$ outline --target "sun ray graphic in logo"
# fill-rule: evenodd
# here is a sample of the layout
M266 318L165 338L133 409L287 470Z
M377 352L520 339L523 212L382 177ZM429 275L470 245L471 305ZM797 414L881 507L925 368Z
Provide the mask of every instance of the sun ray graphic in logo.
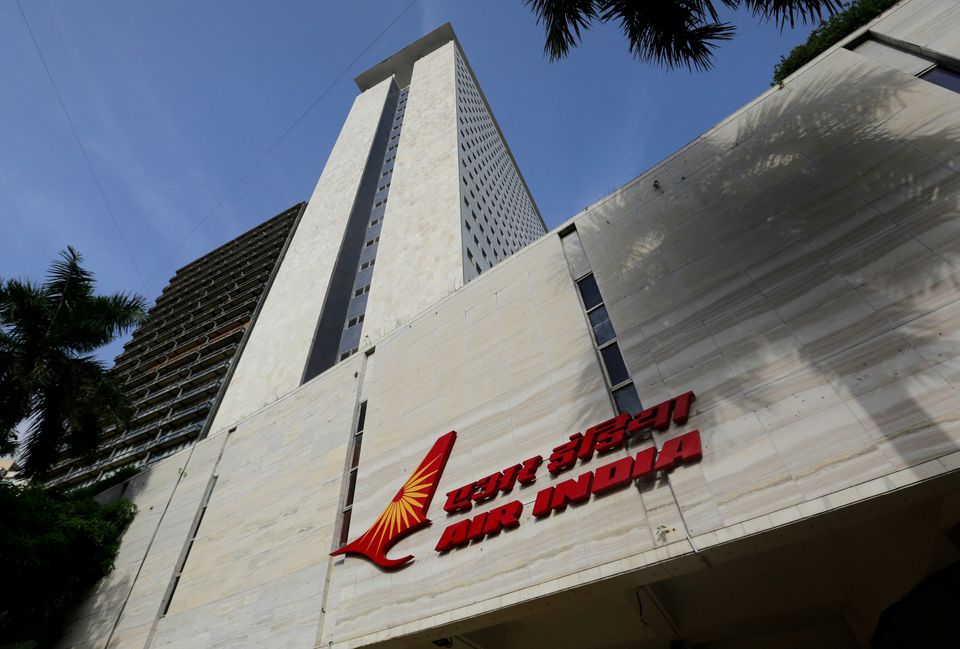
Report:
M334 551L330 555L351 554L363 556L382 568L399 568L415 558L411 555L396 559L390 559L386 555L390 548L403 537L429 524L427 513L456 437L456 431L451 431L438 439L419 466L410 476L381 514L366 532L355 540Z

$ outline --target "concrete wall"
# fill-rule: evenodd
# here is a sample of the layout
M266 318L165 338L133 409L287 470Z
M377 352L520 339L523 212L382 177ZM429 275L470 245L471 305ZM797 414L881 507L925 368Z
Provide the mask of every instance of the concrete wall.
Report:
M520 528L441 556L432 550L445 526L464 517L443 514L445 492L551 448L613 412L558 234L544 237L421 313L362 353L242 420L226 442L213 495L169 612L155 627L151 647L298 647L423 646L422 640L528 611L568 591L581 598L626 575L639 585L697 572L704 562L766 551L788 530L815 530L823 515L859 503L886 503L903 498L907 486L937 483L960 469L960 196L960 96L838 47L653 169L571 220L576 227L642 399L648 405L692 388L699 395L687 426L655 435L657 445L688 428L702 431L704 458L635 489L617 492L538 521L529 514L535 491L556 481L541 467L536 485L513 493L526 504ZM343 498L346 454L359 398L369 400L350 537L357 538L380 513L438 436L454 428L459 434L430 513L434 526L403 539L390 555L415 554L412 565L388 574L357 557L330 559ZM957 56L960 8L945 0L913 0L896 8L872 28L896 38L915 37ZM116 600L110 585L131 583L151 521L149 512L128 533L117 570L86 606L65 647L100 646ZM136 585L120 626L141 639L173 570L180 529L146 557L156 584ZM384 253L377 287L441 289L413 248ZM450 204L450 232L458 231L456 187L428 175L395 186L434 188L391 205ZM141 477L153 486L138 502L168 498L178 455ZM456 119L451 97L417 105L412 91L407 119L427 120L433 109ZM445 145L410 140L402 148L410 175L417 148L440 155ZM417 63L453 74L452 45ZM208 460L220 434L197 446L198 484L209 475ZM387 229L427 214L393 213ZM386 303L380 307L380 327L389 329ZM426 277L403 275L422 262ZM387 260L403 258L405 269L388 269ZM196 488L189 500L183 511L197 511Z
M218 469L218 478L204 518L167 615L159 623L152 647L312 647L321 624L325 584L339 508L346 450L351 436L359 382L353 375L361 368L360 356L340 364L272 406L241 422L231 436Z
M122 539L114 570L96 586L94 590L75 612L67 633L58 646L64 649L97 649L108 646L117 649L139 649L147 646L153 628L162 611L165 594L171 583L178 560L184 550L192 526L226 437L208 439L143 471L132 479L122 494L137 506L137 515Z
M417 61L414 67L385 216L363 331L364 346L374 342L463 285L461 254L459 167L455 86L454 43L450 41Z
M357 97L330 155L265 302L216 415L211 431L216 432L226 428L300 385L330 279L390 87L390 81L386 80Z

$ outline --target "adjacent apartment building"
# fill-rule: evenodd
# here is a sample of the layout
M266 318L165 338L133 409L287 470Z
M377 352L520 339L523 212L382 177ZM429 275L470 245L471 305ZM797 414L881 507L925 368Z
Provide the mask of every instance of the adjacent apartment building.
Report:
M76 610L61 648L164 649L228 647L550 649L681 648L722 649L952 646L957 638L941 633L960 603L957 573L960 547L960 5L950 0L904 0L650 170L548 233L453 30L444 26L356 78L360 93L291 237L222 394L198 440L113 489L135 501L140 511L123 538L115 568Z

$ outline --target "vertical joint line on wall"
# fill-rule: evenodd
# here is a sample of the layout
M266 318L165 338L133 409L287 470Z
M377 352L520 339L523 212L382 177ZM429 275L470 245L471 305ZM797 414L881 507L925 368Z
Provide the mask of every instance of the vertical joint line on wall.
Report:
M559 232L563 252L580 301L595 353L603 373L608 395L616 413L623 411L633 415L642 410L642 405L629 369L626 365L613 324L609 317L598 283L581 241L575 224L570 224ZM700 551L693 539L668 473L666 482L677 509L684 534L694 554L702 559L707 566L711 566L710 562ZM657 447L655 436L651 434L651 442Z
M615 413L624 412L634 413L642 410L642 404L623 355L616 333L594 273L575 226L571 224L560 233L561 245L586 323L595 355L601 368L609 399Z
M218 478L218 469L230 437L237 427L233 426L227 431L219 451L193 521L170 580L165 591L144 644L145 649L151 647L160 621L166 615L182 574L186 561L195 540ZM141 569L173 498L172 492L161 516L140 567ZM186 461L174 488L174 492L185 474L186 468L197 444L194 444ZM116 628L116 623L111 633L111 638ZM109 647L109 639L104 648Z
M345 520L351 471L358 471L358 460L355 464L354 459L359 459L357 445L365 427L367 401L362 399L365 376L369 358L375 353L375 347L367 350L360 355L360 367L356 375L356 388L350 429L351 434L347 445L341 482L342 487L338 502L337 519L334 529L333 550L342 547L345 528ZM328 555L326 572L321 602L321 610L314 646L320 647L325 623L328 597L335 558ZM352 501L348 510L352 512Z

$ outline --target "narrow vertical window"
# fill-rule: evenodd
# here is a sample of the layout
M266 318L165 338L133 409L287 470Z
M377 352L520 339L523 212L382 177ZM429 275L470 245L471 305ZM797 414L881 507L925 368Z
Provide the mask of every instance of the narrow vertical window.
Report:
M642 404L628 369L617 339L615 331L598 285L575 229L562 237L564 252L572 274L575 279L579 295L591 332L594 345L602 364L609 394L617 412L633 414L642 410Z
M351 516L356 486L358 470L367 405L366 400L360 404L356 429L351 441L352 448L349 453L349 462L347 492L341 519L341 530L339 542L339 548L348 542Z

